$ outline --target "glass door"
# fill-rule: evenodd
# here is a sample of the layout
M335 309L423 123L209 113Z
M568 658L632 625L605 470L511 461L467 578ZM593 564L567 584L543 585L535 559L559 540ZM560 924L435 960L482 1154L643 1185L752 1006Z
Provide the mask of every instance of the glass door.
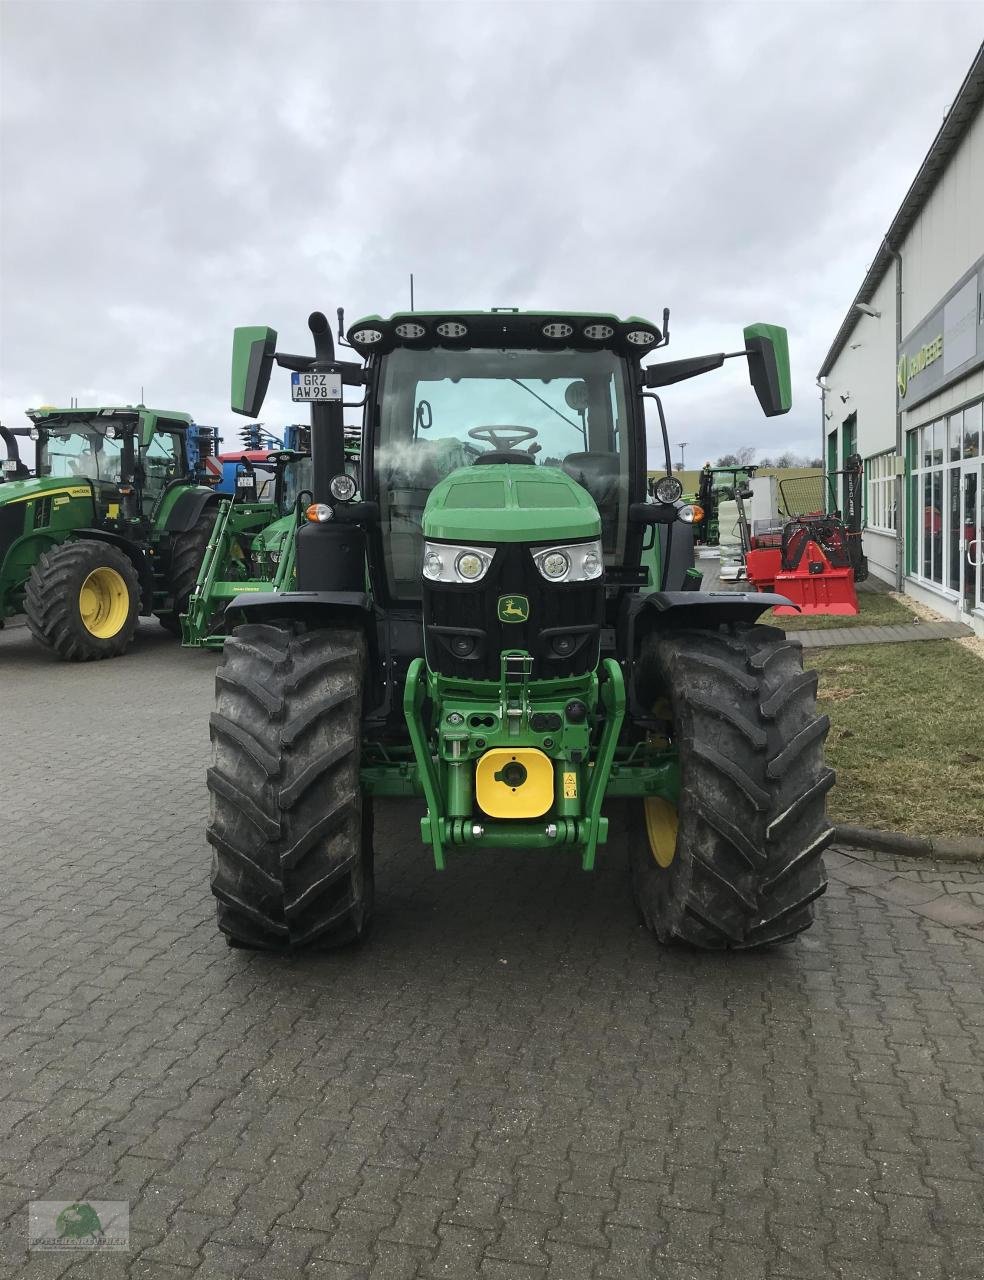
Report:
M961 589L962 608L969 613L975 609L984 607L984 463L975 462L964 469L963 480L960 539L962 576Z

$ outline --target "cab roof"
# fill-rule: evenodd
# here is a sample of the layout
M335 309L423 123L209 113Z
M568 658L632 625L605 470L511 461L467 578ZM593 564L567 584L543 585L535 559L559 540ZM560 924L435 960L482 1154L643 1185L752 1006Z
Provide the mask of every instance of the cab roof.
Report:
M52 419L71 421L96 417L117 418L130 418L143 417L147 419L166 419L186 426L192 423L192 416L182 412L151 409L143 405L79 407L59 407L46 405L38 408L27 409L26 416L36 424Z

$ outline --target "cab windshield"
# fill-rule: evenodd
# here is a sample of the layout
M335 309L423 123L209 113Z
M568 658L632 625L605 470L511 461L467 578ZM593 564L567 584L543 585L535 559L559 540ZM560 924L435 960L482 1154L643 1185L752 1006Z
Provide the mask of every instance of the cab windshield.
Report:
M58 428L43 428L40 444L40 460L41 474L59 478L81 477L95 481L119 484L120 478L122 439L106 439L105 427L97 428L95 424L75 423L70 426Z
M526 455L537 466L559 467L587 489L600 509L606 562L619 563L624 556L625 508L629 494L629 397L624 361L612 352L498 350L482 348L462 351L397 349L383 359L379 396L380 407L374 452L389 591L395 597L419 597L422 548L421 518L427 498L434 486L454 469L480 463L483 454L494 453L498 461L510 452Z

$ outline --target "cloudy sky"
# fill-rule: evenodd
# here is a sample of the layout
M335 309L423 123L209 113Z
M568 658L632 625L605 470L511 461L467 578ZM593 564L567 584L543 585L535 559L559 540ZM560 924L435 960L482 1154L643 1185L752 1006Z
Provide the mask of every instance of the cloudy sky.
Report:
M322 2L0 0L2 96L0 243L0 414L7 425L24 425L23 409L42 403L135 402L185 410L231 435L242 423L227 409L230 338L235 324L268 323L281 332L280 349L307 351L306 314L345 305L347 318L407 307L409 271L414 271L418 307L592 309L651 316L671 307L672 356L735 348L743 323L764 319L789 326L794 368L794 409L786 418L764 421L739 364L665 394L671 432L693 464L743 444L816 453L820 430L815 372L984 34L980 3L660 3L637 0ZM275 374L264 416L269 425L295 420L285 374Z

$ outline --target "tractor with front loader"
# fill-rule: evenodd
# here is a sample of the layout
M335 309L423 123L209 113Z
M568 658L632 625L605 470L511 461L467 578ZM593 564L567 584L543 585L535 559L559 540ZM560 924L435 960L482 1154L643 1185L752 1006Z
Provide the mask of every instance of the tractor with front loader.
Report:
M321 312L309 317L314 356L278 352L276 332L259 326L235 331L231 407L258 417L274 363L291 371L294 399L312 403L312 493L294 537L295 582L288 591L242 594L228 604L229 633L217 675L208 829L218 924L230 944L274 951L336 946L365 936L373 910L372 800L382 796L422 800L421 834L439 871L451 861L502 849L550 851L592 870L617 806L627 821L632 883L641 917L661 941L715 949L765 947L807 929L825 884L821 853L831 837L824 801L835 775L822 761L828 719L816 713L816 673L803 671L800 646L757 619L784 598L763 593L704 592L693 560L693 510L673 473L659 389L742 358L765 414L788 412L791 398L786 333L775 325L750 325L739 351L643 364L668 344L668 325L604 314L522 313L510 310L365 317L347 331L358 360L337 359L331 328ZM343 414L346 390L363 412L358 485L345 470ZM658 414L665 473L648 494L646 400Z
M245 453L236 468L233 496L222 498L195 585L181 618L182 644L195 648L222 648L225 638L225 608L231 600L246 592L280 592L293 584L295 536L304 497L311 498L311 456L288 450L267 451L260 467ZM269 497L259 496L260 473L267 492L273 487Z
M28 411L36 454L33 475L17 455L0 490L0 621L23 612L33 637L63 660L84 661L120 656L132 644L139 615L155 614L169 632L179 634L179 619L193 590L219 500L188 462L187 438L192 419L187 415L139 407L49 408Z

